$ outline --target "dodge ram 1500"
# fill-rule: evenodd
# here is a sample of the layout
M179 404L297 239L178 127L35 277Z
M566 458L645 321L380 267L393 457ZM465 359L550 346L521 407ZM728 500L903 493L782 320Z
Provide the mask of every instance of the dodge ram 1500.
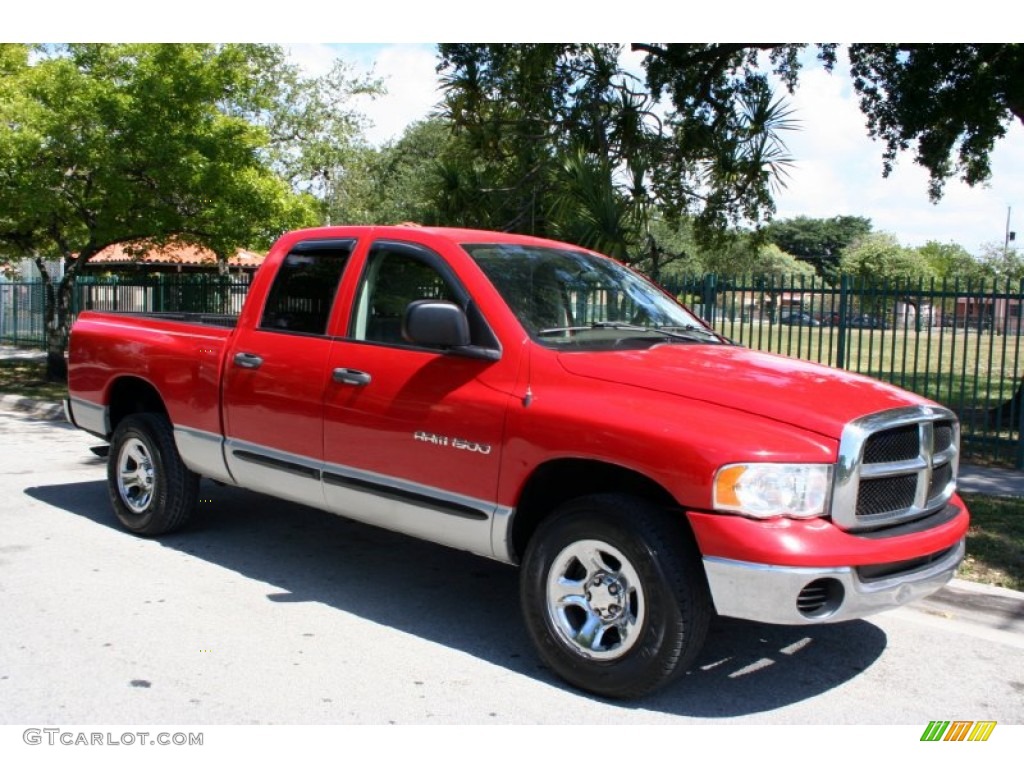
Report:
M114 512L137 535L154 536L183 526L196 506L200 477L251 489L520 566L521 605L530 636L548 667L575 686L608 697L638 697L680 675L699 653L713 614L786 624L809 624L858 618L933 592L949 580L963 557L969 513L955 492L960 430L954 413L914 394L844 371L742 348L715 332L656 286L612 259L565 243L495 232L402 226L324 228L287 233L274 245L253 281L240 317L81 313L71 335L68 416L75 425L109 442L107 480Z

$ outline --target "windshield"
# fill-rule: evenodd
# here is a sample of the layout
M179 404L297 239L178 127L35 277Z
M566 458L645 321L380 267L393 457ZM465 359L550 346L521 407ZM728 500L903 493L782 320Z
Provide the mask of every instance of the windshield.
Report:
M722 339L704 326L690 313L649 282L614 260L575 250L505 244L462 245L485 273L535 341L546 346L562 349L589 349L639 347L665 342L722 343Z

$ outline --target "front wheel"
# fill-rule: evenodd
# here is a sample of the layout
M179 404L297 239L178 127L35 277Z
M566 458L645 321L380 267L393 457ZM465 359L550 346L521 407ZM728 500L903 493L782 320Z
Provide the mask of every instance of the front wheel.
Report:
M125 417L115 430L108 455L108 490L115 513L122 524L137 535L153 536L172 531L184 525L191 515L198 499L199 476L188 469L181 460L174 441L172 428L164 416L151 413L141 413Z
M521 572L521 597L526 624L539 653L554 672L574 686L599 695L614 698L640 697L678 677L693 661L703 645L711 615L711 604L697 549L684 519L677 518L645 500L611 493L581 498L564 505L539 527L526 551Z

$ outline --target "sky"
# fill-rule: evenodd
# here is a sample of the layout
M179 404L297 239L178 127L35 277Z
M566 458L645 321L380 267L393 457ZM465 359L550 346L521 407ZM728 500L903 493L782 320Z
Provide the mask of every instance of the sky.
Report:
M1024 126L1014 122L992 155L992 179L983 187L971 188L956 179L948 181L942 201L935 205L928 200L927 172L913 162L912 153L901 154L889 178L882 178L882 144L868 138L864 119L842 58L831 75L814 64L804 70L796 93L788 99L800 129L788 132L784 138L794 162L784 187L776 197L777 218L807 217L824 218L840 215L869 217L875 230L893 233L904 246L920 246L929 241L956 242L977 255L985 244L1003 244L1009 208L1011 230L1019 231L1018 245L1024 238ZM287 46L293 59L312 72L323 71L337 57L351 64L356 71L373 72L384 80L387 95L359 106L374 124L366 136L375 145L400 136L405 125L427 116L440 99L435 70L438 58L432 44L300 44ZM638 57L630 64L640 71Z

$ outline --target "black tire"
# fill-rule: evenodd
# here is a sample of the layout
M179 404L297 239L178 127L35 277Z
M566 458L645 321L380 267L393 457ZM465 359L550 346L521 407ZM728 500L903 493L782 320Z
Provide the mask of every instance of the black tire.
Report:
M152 413L140 413L125 417L118 425L112 438L108 458L108 491L115 513L122 524L134 533L144 536L154 536L178 529L188 521L197 503L200 477L185 466L178 453L170 424L164 416Z
M696 545L686 520L642 499L624 495L610 494L583 497L566 503L540 525L528 546L521 569L521 601L527 627L540 656L556 674L577 688L605 697L623 699L641 697L677 678L693 663L705 640L712 613L711 601Z

